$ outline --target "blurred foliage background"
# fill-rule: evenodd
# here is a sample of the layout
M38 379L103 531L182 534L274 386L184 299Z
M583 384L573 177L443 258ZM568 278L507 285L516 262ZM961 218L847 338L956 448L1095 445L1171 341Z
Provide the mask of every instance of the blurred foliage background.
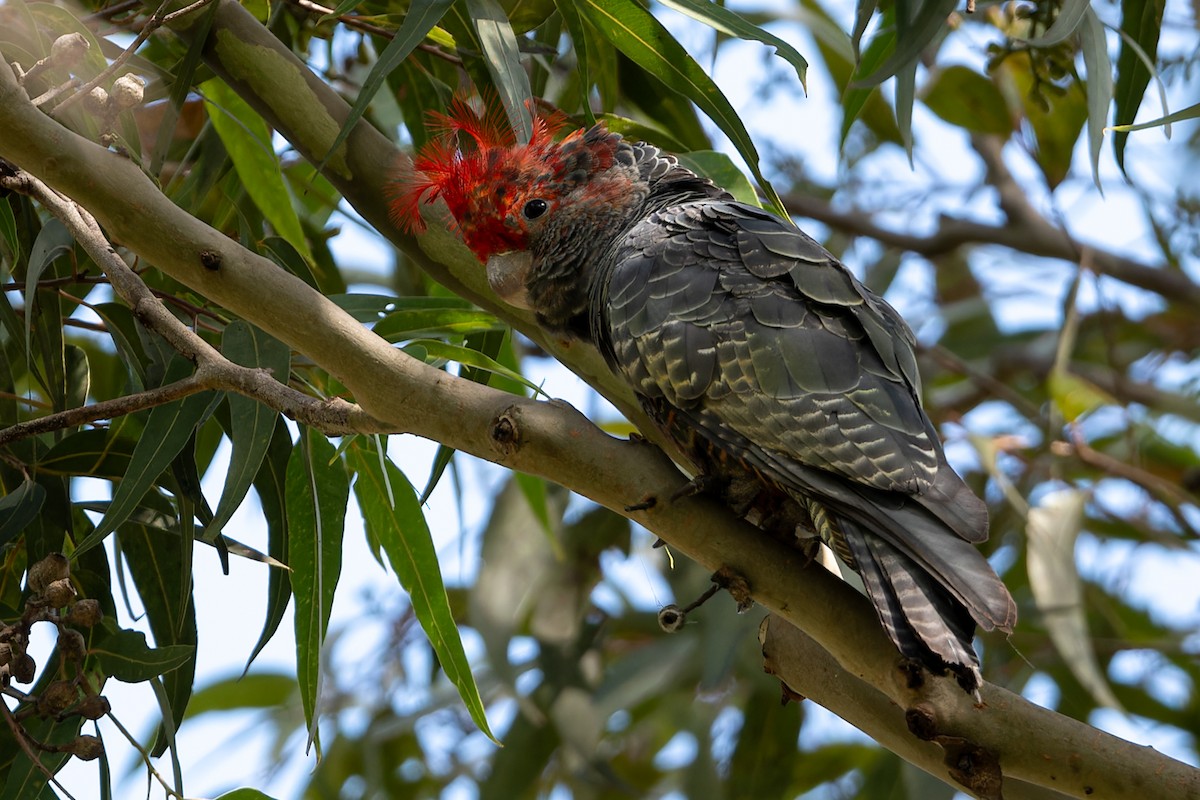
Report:
M992 558L1023 610L1013 639L985 643L985 677L1061 712L1154 744L1194 764L1200 728L1197 535L1200 249L1199 6L1180 0L1013 3L922 2L627 0L345 0L334 9L309 0L247 0L242 5L369 121L407 148L429 140L428 113L471 85L498 97L516 126L528 125L524 100L658 144L737 192L787 213L901 309L919 336L927 405L956 465L992 507ZM754 633L759 619L715 600L674 636L658 631L657 605L696 598L708 584L701 569L653 549L647 532L548 483L467 462L446 450L416 458L402 439L328 441L243 398L208 392L159 408L24 438L0 448L0 616L15 627L39 597L25 571L53 551L70 553L73 590L104 608L104 622L87 628L87 657L62 656L63 623L26 697L5 680L7 726L0 726L0 797L54 796L21 738L67 743L95 733L111 744L123 738L111 717L45 714L36 701L64 680L78 693L70 712L114 679L151 686L165 724L138 746L160 758L157 780L183 793L174 729L251 713L273 756L248 771L266 794L300 761L306 735L319 730L323 756L295 791L306 798L953 797L953 791L804 704L781 706L779 683L763 674ZM29 73L61 34L82 33L91 47L73 66L52 63L25 81L31 95L98 77L109 99L44 103L60 121L134 158L179 206L301 277L415 357L510 391L576 396L580 388L531 341L432 282L413 261L362 226L340 197L206 62L195 31L179 38L161 24L171 5L6 2L0 3L0 52ZM0 196L4 291L0 305L0 426L163 385L186 375L188 365L138 322L66 229L26 196ZM221 584L191 584L193 547L215 546L221 557L291 565L260 570L266 617L229 622L262 630L247 663L292 619L299 672L270 670L194 686L198 651L220 646L220 632L197 631L195 605ZM140 274L167 306L238 363L267 365L318 397L342 391L326 372L150 267ZM362 509L366 547L408 592L378 592L327 631L347 505ZM109 796L113 767L69 771L74 796ZM120 106L112 80L130 71L144 80L144 100ZM579 395L597 423L620 435L630 430L608 404ZM457 531L421 511L435 484L441 503L459 506ZM329 549L304 553L295 546L319 518ZM225 527L243 501L262 514L249 530ZM37 753L50 772L68 762L66 747ZM195 777L215 793L247 778ZM424 633L457 624L467 645ZM457 564L444 591L434 555ZM97 500L92 478L112 483L111 499ZM477 729L485 714L502 750ZM305 626L289 604L325 623Z

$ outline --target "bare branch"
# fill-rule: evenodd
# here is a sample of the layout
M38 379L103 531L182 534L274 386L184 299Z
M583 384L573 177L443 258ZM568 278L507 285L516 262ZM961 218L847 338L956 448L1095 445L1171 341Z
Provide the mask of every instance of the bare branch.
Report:
M1090 255L1089 270L1161 295L1195 309L1200 309L1200 286L1183 273L1165 266L1148 264L1075 241L1069 232L1051 223L1029 203L1027 195L1004 165L998 139L977 136L972 142L986 165L987 181L998 191L998 202L1007 219L1004 225L990 225L943 214L935 231L925 237L908 234L878 225L868 211L835 208L833 204L820 198L795 192L784 195L783 202L789 214L816 220L844 233L874 239L888 246L935 259L959 248L981 245L997 245L1032 255L1078 263L1085 247Z

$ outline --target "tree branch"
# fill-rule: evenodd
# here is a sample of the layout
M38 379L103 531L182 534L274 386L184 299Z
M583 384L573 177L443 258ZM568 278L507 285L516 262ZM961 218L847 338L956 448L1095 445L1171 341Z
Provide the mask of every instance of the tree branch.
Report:
M1151 265L1076 241L1068 231L1051 223L1030 204L1026 194L1004 164L1001 153L1002 142L994 137L974 137L972 143L986 166L986 180L997 190L999 206L1006 216L1006 224L990 225L943 214L935 231L927 236L912 235L880 226L867 211L837 209L830 202L814 196L794 192L782 196L788 214L816 220L844 233L874 239L888 246L935 259L959 248L980 245L996 245L1032 255L1078 263L1084 248L1089 252L1089 268L1098 273L1155 293L1194 309L1200 309L1200 287L1185 274L1162 265Z
M805 569L804 555L766 536L711 499L699 497L629 513L624 506L648 494L667 498L685 482L683 476L656 447L610 438L572 408L510 395L445 374L392 348L302 281L197 220L167 199L134 164L69 132L31 106L5 69L0 72L0 154L93 209L112 237L181 282L280 338L340 379L364 409L378 419L499 464L556 481L647 526L680 551L713 571L724 568L747 578L755 600L803 629L852 675L876 688L900 708L921 710L937 734L973 741L977 729L990 735L1007 776L1093 798L1127 797L1129 785L1141 785L1141 796L1166 786L1178 797L1200 797L1200 772L1160 754L1119 740L1014 696L1000 708L979 710L951 679L931 678L912 688L866 599L822 569ZM236 2L220 0L203 55L278 131L319 162L349 109ZM439 280L501 314L599 386L637 420L640 414L591 348L555 341L525 317L499 305L487 291L483 272L457 240L435 225L421 240L417 256ZM360 123L344 147L329 158L326 172L365 218L412 251L413 243L388 226L382 166L399 156L381 135ZM1108 740L1121 757L1100 757L1062 745L1095 738ZM1029 732L1025 740L1013 744L1000 735L1004 730ZM1059 775L1058 764L1071 764L1074 777ZM827 703L818 686L810 696ZM1096 784L1090 795L1081 776ZM951 781L945 766L934 773Z
M341 398L322 400L306 395L274 379L267 370L251 368L233 363L173 315L115 251L90 213L78 204L58 194L32 175L21 170L0 170L0 187L31 196L61 221L109 279L112 288L130 306L136 318L198 367L195 375L177 383L90 406L73 409L21 423L0 431L0 445L36 434L115 416L165 403L208 389L224 389L242 393L328 435L392 432L390 428Z

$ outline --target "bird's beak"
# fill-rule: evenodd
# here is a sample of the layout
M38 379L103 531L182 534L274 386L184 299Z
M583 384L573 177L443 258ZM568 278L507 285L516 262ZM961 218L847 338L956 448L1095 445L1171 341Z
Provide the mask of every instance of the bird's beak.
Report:
M519 308L533 311L526 284L527 278L532 265L532 255L527 251L510 251L491 256L488 260L486 267L487 276L490 287L506 304Z

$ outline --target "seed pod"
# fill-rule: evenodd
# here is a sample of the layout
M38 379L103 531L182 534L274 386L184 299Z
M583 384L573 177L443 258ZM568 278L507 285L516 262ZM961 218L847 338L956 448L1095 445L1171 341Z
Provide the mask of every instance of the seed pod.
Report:
M83 101L85 109L91 114L98 116L102 116L107 112L109 101L109 94L104 88L97 86L90 91Z
M86 653L87 647L83 636L80 632L70 629L62 629L59 633L58 641L59 651L64 657L78 661L82 659Z
M129 73L116 80L113 85L110 96L112 102L117 109L124 110L143 104L145 81L139 76Z
M12 667L12 673L14 678L17 682L26 684L32 682L36 674L37 665L35 660L27 653L22 653L13 660Z
M44 595L49 605L54 608L61 608L66 606L76 597L76 592L69 578L63 578L54 581L49 584L45 590Z
M59 36L52 44L50 55L50 60L55 66L68 69L80 63L90 48L88 40L80 33L75 32Z
M78 714L86 719L95 720L100 718L107 714L111 710L111 706L108 700L104 696L95 695L84 699L79 705L76 710Z
M89 628L103 620L103 613L99 601L94 599L80 599L72 605L66 618L66 623L79 627Z
M73 754L78 758L85 761L93 760L103 755L104 751L103 743L98 737L90 735L80 735L64 748L64 751Z
M686 613L677 604L670 604L660 609L658 613L658 622L661 630L667 633L673 633L679 631L686 621Z
M77 689L71 682L62 680L51 683L41 694L37 700L38 714L45 718L57 716L71 706L78 699L79 693Z
M52 583L69 577L70 572L69 563L66 557L60 553L52 553L30 567L28 573L28 587L35 593L41 594Z

